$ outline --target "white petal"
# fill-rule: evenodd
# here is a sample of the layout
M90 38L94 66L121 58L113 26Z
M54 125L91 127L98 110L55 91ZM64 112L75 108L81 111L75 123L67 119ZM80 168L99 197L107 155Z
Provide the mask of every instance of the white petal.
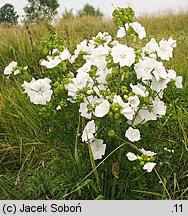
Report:
M143 149L139 149L143 152L143 154L149 157L151 157L157 154L157 153L149 151L146 151L146 150L142 148Z
M121 113L129 120L132 120L135 113L133 109L131 107L127 107L123 109Z
M16 69L18 70L14 71L14 75L16 75L20 73L20 70Z
M91 143L91 147L94 158L94 160L101 159L102 157L105 153L106 148L106 144L103 144L103 140L101 139L94 139Z
M150 162L149 162L145 164L143 168L145 170L148 172L151 172L156 165L156 163Z
M36 104L45 105L46 103L46 101L42 95L37 95L34 100L33 103Z
M94 135L96 131L95 127L95 123L93 119L92 121L89 121L85 127L82 135L82 141L85 142L86 142L92 139L93 137L94 139Z
M134 129L131 127L129 127L125 134L126 137L132 142L139 141L141 139L140 135L140 131L138 129Z
M126 34L124 27L120 27L117 33L117 38L123 38Z
M183 88L182 82L183 78L180 76L179 76L175 78L175 85L176 87L181 89L182 88Z
M125 155L128 157L128 160L133 161L138 159L136 155L133 153L129 152Z
M51 90L50 90L43 92L42 95L43 96L45 100L49 102L51 99L51 98L53 91Z
M5 66L4 73L6 75L10 75L12 72L13 68L17 66L17 62L13 61L6 67Z
M107 100L103 100L103 102L96 106L94 114L96 117L103 117L108 114L110 108L110 104Z

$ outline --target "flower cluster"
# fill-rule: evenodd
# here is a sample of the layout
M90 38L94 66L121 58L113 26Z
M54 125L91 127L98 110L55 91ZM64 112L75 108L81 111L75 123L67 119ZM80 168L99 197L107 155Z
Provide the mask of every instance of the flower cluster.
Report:
M13 61L6 67L5 66L4 73L2 74L9 76L13 74L13 75L17 75L21 73L22 70L25 71L29 68L26 66L23 68L16 66L19 64L17 62Z
M62 100L79 104L79 111L81 116L88 120L81 137L82 141L90 145L95 160L100 159L105 155L106 146L100 136L100 128L96 124L96 120L102 122L104 118L113 118L115 123L118 119L124 118L125 123L124 128L125 132L125 136L131 143L138 142L141 138L141 134L137 126L151 120L156 120L166 114L167 107L163 101L164 92L170 82L174 82L177 88L182 88L182 76L177 76L174 70L165 68L163 61L169 61L173 56L173 50L176 46L176 41L171 38L167 40L162 39L159 43L153 38L141 48L134 48L137 39L141 40L147 36L144 27L137 22L133 22L134 13L131 8L116 8L113 14L115 23L118 25L117 38L113 39L111 35L107 32L101 33L89 40L85 40L78 44L72 56L65 46L63 51L54 48L47 57L47 60L43 60L39 63L49 69L53 69L62 62L68 60L72 66L70 71L64 75L62 83L68 95ZM24 82L23 86L31 101L35 104L39 104L44 105L51 100L52 92L50 84L51 80L47 78L36 80L33 78L30 83ZM153 161L155 153L142 149L142 157L129 152L127 156L130 161L138 160L144 165L143 169L150 173L156 164ZM4 72L9 73L15 65L13 62ZM58 105L57 110L62 109ZM112 124L111 132L114 129Z
M129 152L128 152L126 156L127 156L127 158L131 161L139 160L141 165L145 165L143 167L144 170L147 170L147 172L151 172L155 166L157 164L151 161L155 160L154 159L154 155L155 157L156 153L149 151L147 151L142 148L141 150L140 148L140 150L142 154L141 156L138 156L133 153Z
M60 52L57 48L55 49L54 49L51 51L51 55L49 55L45 58L47 58L47 60L42 60L40 64L43 66L44 66L49 69L51 69L59 65L62 61L66 60L70 60L71 55L66 47L64 50L65 51Z

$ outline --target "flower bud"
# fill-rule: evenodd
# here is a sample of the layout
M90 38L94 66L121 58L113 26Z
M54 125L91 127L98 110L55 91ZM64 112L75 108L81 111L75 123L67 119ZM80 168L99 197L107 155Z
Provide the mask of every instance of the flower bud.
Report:
M116 120L120 118L120 113L115 113L115 116L114 116Z
M115 136L115 131L111 129L111 130L108 131L108 136L113 137Z
M113 112L110 111L108 114L108 115L111 119L113 116Z
M67 76L67 78L73 78L74 77L73 73L68 73Z
M127 87L126 86L122 86L121 90L123 94L128 93Z
M107 74L106 79L106 81L111 81L112 79L112 78L111 74Z
M140 165L144 165L145 163L146 162L142 161L141 160Z
M62 107L64 107L65 106L65 102L63 100L58 104Z
M117 68L113 68L112 71L113 76L114 75L118 75L119 74L119 70Z
M145 97L144 100L145 103L149 103L150 100L149 97Z

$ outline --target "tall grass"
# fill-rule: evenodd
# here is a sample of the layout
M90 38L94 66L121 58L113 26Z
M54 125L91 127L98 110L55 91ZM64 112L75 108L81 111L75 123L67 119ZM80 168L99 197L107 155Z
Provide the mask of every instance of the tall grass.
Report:
M169 197L155 173L145 174L140 170L133 171L133 165L125 159L118 159L120 153L116 152L110 157L98 169L100 183L100 189L95 182L95 177L92 173L85 179L86 175L92 171L86 146L80 143L76 143L79 147L76 154L80 160L80 164L75 157L75 139L79 125L79 117L74 115L74 107L69 109L69 114L62 110L61 115L57 116L56 112L46 120L39 111L38 107L31 104L23 94L19 83L14 80L7 80L4 76L0 76L0 199L116 199L168 199ZM188 19L188 11L177 14L170 13L159 16L141 16L138 21L145 26L149 38L155 37L160 40L171 36L178 41L174 54L174 58L168 66L174 69L184 77L184 88L180 91L169 90L165 99L169 105L167 117L156 122L146 124L141 130L146 131L143 139L144 147L158 152L159 157L158 172L172 199L188 199L188 171L187 167L188 157L187 151L188 135L188 66L188 31L187 27ZM18 61L19 65L28 65L33 76L41 73L41 68L39 64L42 54L39 48L41 38L47 37L49 33L55 33L64 39L66 44L72 52L76 44L95 35L100 31L107 31L115 37L117 29L111 20L107 21L92 17L82 17L61 21L55 28L45 23L26 25L22 27L12 27L0 26L0 69L2 73L5 66L13 60ZM175 150L174 154L162 151L166 147ZM106 140L116 145L116 140ZM125 150L121 149L122 155Z

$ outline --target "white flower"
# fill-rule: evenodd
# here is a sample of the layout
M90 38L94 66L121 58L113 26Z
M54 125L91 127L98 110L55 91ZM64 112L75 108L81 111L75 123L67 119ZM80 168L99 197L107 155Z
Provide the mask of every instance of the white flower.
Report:
M181 89L183 87L182 82L183 78L181 76L177 76L175 79L175 83L176 87Z
M165 40L161 40L159 43L159 47L157 51L157 55L163 60L165 60L169 61L169 59L173 57L173 48L170 42L169 42Z
M110 102L109 104L108 100L104 99L101 103L98 103L100 104L96 106L94 114L96 117L103 117L108 114L108 113L110 109Z
M96 131L95 124L94 120L90 121L89 121L85 127L83 131L82 138L82 142L87 142L95 137L94 136L94 135Z
M143 168L145 170L148 172L151 172L156 165L156 163L150 162L149 162L145 164Z
M17 66L17 62L13 61L6 67L5 67L4 71L4 75L10 75L15 67Z
M169 45L173 48L175 48L177 44L176 45L176 40L173 40L171 36L168 40Z
M130 25L132 27L134 31L138 34L138 37L141 41L145 36L146 38L146 34L145 29L140 23L136 22L128 24L126 24L125 27L120 27L117 33L117 38L123 38L126 34L126 31L129 31L128 30ZM125 28L126 30L125 32Z
M107 144L103 144L103 140L101 139L94 139L91 143L91 145L90 143L91 148L94 158L94 160L101 159L102 159L102 156L105 155L106 145Z
M119 27L119 30L117 32L117 38L122 38L126 35L125 28L123 27Z
M156 58L156 54L155 53L159 48L158 44L154 38L152 38L146 45L146 46L142 48L143 55L145 56L144 54L145 52L150 56L148 57L155 58Z
M121 106L123 108L127 108L128 107L128 103L127 105L122 99L121 96L117 95L115 95L113 100L113 104L114 103L120 104L118 105Z
M92 65L97 67L98 69L98 71L103 70L103 71L107 69L106 65L107 67L106 57L105 56L101 56L95 59L90 60L92 61Z
M143 97L145 97L149 95L148 90L147 92L146 87L138 83L139 84L135 85L130 84L130 88L131 87L133 92L137 95L139 95Z
M96 77L97 75L96 79L99 84L105 84L106 82L106 77L107 75L112 73L112 68L108 69L107 68L104 70L98 70L96 73Z
M170 77L170 79L175 81L175 86L178 88L182 88L183 87L182 82L183 78L181 76L177 76L175 71L173 70L168 70L168 74L167 75L169 79Z
M62 109L62 108L59 104L56 108L57 111Z
M48 51L50 52L48 53L53 55L58 52L58 49L56 48L51 51Z
M138 35L138 38L141 40L146 37L146 34L145 29L140 23L136 22L132 23L130 23L130 25Z
M103 41L103 45L105 45L109 43L112 39L111 34L110 36L108 32L101 33L103 32L99 32L97 36L96 37L92 37L92 40L88 41L91 43L89 44L95 45L99 43L95 41L97 40L95 39L101 39L99 40Z
M135 112L133 108L132 108L127 104L125 108L123 109L121 113L129 120L132 120L134 116Z
M113 47L112 50L111 54L113 58L114 63L119 63L121 67L127 66L130 67L133 63L134 65L136 55L135 54L134 49L126 46L127 45L118 44L118 45Z
M173 70L168 70L168 75L167 73L168 78L172 79L170 80L175 80L176 76L176 72Z
M139 141L141 139L140 135L140 131L138 129L134 129L131 127L129 127L125 134L126 137L132 142Z
M163 79L167 79L167 73L165 67L164 67L162 62L159 62L154 60L154 69L152 73L153 73L157 81L158 81L162 78Z
M140 149L144 155L149 156L147 157L152 157L157 154L157 153L149 151L146 151L146 150L142 148L143 149Z
M128 104L133 108L137 108L139 106L140 102L139 98L137 97L139 96L134 95L136 96L130 96L128 99Z
M84 58L87 60L91 60L94 61L94 60L102 58L108 55L109 55L110 47L106 45L105 46L101 45L100 46L92 50L90 55L86 55Z
M40 65L42 66L46 66L45 67L50 69L55 67L62 62L61 61L61 60L59 56L56 56L53 58L49 56L47 56L48 61L46 60L41 61Z
M158 98L156 98L153 102L153 110L152 108L153 113L159 116L160 117L165 115L166 114L166 110L167 108L164 103L163 101L162 101Z
M16 75L20 73L20 70L16 69L18 70L14 71L14 75Z
M103 84L99 84L98 86L94 86L93 88L94 92L98 95L96 96L102 97L100 93L100 91L104 90L107 91L107 87ZM99 102L99 101L98 100L98 102Z
M77 70L78 73L82 72L83 74L83 72L87 73L91 70L92 62L93 61L87 61L84 65Z
M60 57L62 61L66 60L70 60L71 56L71 55L67 48L65 48L63 52L60 52Z
M24 82L21 86L25 89L24 93L27 93L31 90L30 85L31 83L35 82L35 80L33 77L30 83L29 83L25 81Z
M93 83L93 82L88 73L83 72L79 72L76 77L77 78L72 78L70 83L69 83L65 85L65 89L68 90L68 95L74 97L76 96L78 91L83 89L84 88L88 85L90 87L92 87Z
M91 96L89 96L86 98L84 98L84 102L80 104L80 107L79 112L80 112L82 117L87 117L85 118L91 119L92 115L92 111L94 110L90 110L88 109L88 105L89 105L93 108L98 98L95 96L94 98L91 94Z
M133 153L129 152L125 155L127 156L128 160L133 161L137 160L139 158Z
M150 112L147 108L144 108L140 109L136 118L134 122L134 125L136 125L140 123L142 123L142 124L148 121L152 120L156 120L158 118L156 117L160 117L164 115L165 115L166 111L166 107L163 101L162 101L158 98L156 98L153 102L153 106Z
M35 104L39 104L44 105L51 100L51 98L53 91L52 92L50 82L52 81L48 78L44 78L44 79L33 80L29 83L26 82L21 86L25 87L25 93L27 93L30 98L31 102L33 102Z
M160 81L157 81L155 77L152 78L151 89L157 91L158 93L162 91L161 90L163 91L166 87L167 89L167 84L169 83L170 79L166 78L168 79L160 79Z
M153 79L152 78L152 76L151 72L153 71L154 65L154 60L150 58L146 58L143 60L138 60L140 61L136 64L135 64L134 68L137 76L137 79L142 79L142 81L149 80Z
M111 43L112 46L116 46L120 44L119 41L115 40L114 39Z
M155 113L148 111L150 110L145 109L141 109L140 111L139 109L138 115L140 116L141 120L141 122L145 123L146 122L152 120L156 120L157 118L156 114L153 114Z
M79 44L77 44L77 47L75 51L73 57L72 55L71 60L72 64L76 59L80 53L81 51L85 53L90 54L93 49L94 49L94 45L88 46L87 43L88 43L86 39Z

